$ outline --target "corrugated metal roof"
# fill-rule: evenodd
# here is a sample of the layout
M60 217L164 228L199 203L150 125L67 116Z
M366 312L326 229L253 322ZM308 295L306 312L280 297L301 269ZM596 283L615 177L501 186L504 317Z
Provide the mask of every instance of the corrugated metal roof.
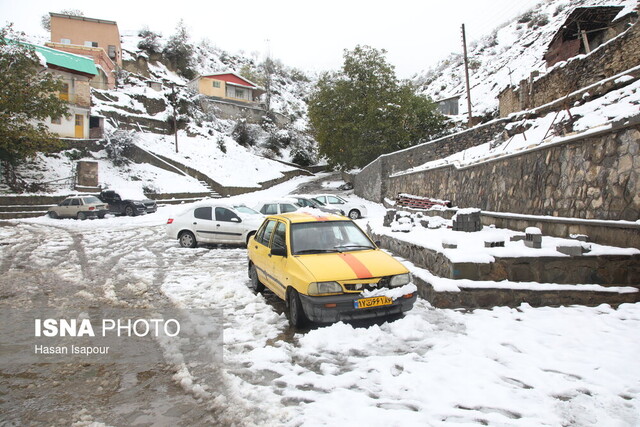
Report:
M37 52L43 55L48 64L63 68L80 72L92 75L97 75L98 73L96 66L93 59L86 57L53 49L48 47L30 44L28 43L21 43L31 47Z

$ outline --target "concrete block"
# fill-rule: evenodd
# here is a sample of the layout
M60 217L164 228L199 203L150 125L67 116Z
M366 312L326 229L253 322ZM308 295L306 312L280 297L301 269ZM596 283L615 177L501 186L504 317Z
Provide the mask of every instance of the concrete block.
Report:
M580 256L584 253L582 251L582 246L572 245L558 245L556 248L557 251L564 254L572 256Z

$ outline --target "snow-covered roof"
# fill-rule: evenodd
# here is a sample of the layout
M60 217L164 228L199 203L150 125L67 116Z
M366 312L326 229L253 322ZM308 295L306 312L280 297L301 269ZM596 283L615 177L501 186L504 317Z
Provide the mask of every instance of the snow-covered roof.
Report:
M224 81L229 84L251 88L255 88L259 87L256 84L234 72L223 72L221 73L216 73L197 76L193 81L203 78L210 78Z

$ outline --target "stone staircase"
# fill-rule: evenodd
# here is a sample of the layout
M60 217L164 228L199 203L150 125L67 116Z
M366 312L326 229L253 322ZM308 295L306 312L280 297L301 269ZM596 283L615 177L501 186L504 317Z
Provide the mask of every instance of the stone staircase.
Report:
M378 234L368 228L369 235L383 248L415 265L413 278L420 296L439 308L457 308L472 309L499 306L519 307L523 302L533 306L563 306L576 304L590 306L605 304L615 305L640 302L640 254L618 255L539 257L529 258L523 257L497 258L491 263L453 262L440 252L384 234Z
M208 190L211 198L220 198L222 197L218 192L213 189L211 185L208 182L201 180L200 179L199 183Z

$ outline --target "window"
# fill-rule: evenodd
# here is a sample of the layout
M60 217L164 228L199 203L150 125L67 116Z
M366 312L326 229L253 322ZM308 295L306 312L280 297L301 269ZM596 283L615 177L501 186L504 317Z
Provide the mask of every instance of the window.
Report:
M71 199L68 199L64 200L61 204L61 206L69 206L71 203Z
M59 98L66 101L69 101L69 84L67 83L63 83L62 88L62 89L59 93Z
M344 204L344 202L340 199L336 197L332 196L328 196L327 199L330 204Z
M72 199L71 202L71 206L80 206L81 204L79 199Z
M89 47L98 47L98 42L89 41L85 41L84 44L84 46Z
M112 45L108 45L108 55L110 59L115 60L116 58L116 46Z
M238 220L234 222L239 222L239 219L237 215L229 209L221 207L216 207L215 210L215 216L217 221L231 222L234 218Z
M97 197L93 196L87 196L89 197L84 197L83 200L84 204L97 204L102 203Z
M194 217L198 219L208 220L212 220L212 208L210 207L199 207L194 210Z
M276 221L272 220L267 223L263 233L259 238L259 243L264 244L262 245L268 246L275 226L276 225Z
M272 249L275 248L283 249L286 248L286 228L284 223L278 222L277 226L273 235Z
M289 204L282 204L280 205L281 213L284 213L293 212L297 210L297 207L293 205Z
M76 114L75 117L75 126L83 126L83 116L79 114Z
M214 88L220 88L221 86L220 81L213 81L212 84Z
M67 38L61 38L60 43L65 44L71 44L71 40Z
M59 117L57 118L52 118L51 121L52 124L60 125L61 123L61 118Z
M242 89L235 88L235 97L240 99L244 99L245 97L245 91Z
M278 213L277 210L277 204L265 204L260 211L262 214L267 215L273 215Z

